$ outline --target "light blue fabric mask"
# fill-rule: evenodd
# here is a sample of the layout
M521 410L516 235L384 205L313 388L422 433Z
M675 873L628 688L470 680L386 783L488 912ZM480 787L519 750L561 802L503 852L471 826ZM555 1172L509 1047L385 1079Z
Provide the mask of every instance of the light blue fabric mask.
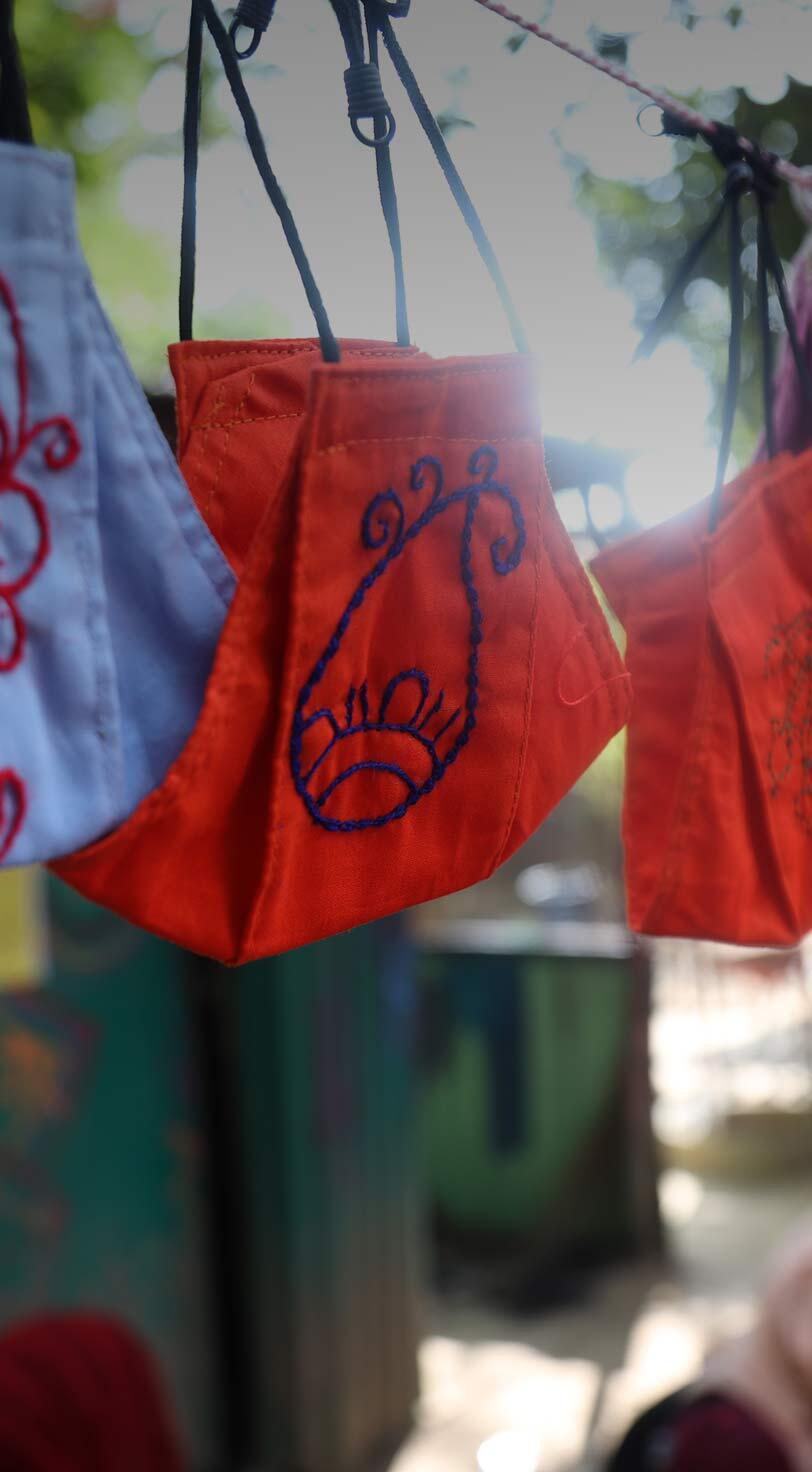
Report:
M218 639L235 589L235 577L199 514L98 300L78 244L74 220L72 161L28 146L0 142L0 555L0 864L25 864L64 856L113 829L164 776L195 726Z

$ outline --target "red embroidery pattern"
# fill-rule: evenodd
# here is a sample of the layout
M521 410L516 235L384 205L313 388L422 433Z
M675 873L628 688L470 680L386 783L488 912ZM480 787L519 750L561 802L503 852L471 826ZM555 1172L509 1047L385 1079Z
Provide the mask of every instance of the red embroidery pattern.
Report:
M43 446L42 457L46 468L54 472L62 471L74 463L80 452L80 441L73 423L66 416L56 416L28 425L29 384L27 360L21 320L14 295L7 279L0 273L0 301L8 316L15 352L18 399L17 423L13 432L6 415L0 406L0 498L14 498L27 509L33 521L35 533L33 546L8 577L5 573L7 562L0 543L0 600L12 620L13 630L11 648L7 653L0 652L0 673L8 672L18 665L23 656L26 637L26 626L17 604L17 596L29 586L41 569L50 551L50 538L47 512L40 494L19 475L22 459L41 437L48 436ZM3 529L2 514L4 501L0 500L0 535Z
M0 675L16 668L24 654L27 628L17 602L19 594L32 583L47 559L50 549L49 521L43 498L20 474L24 458L39 440L44 467L55 473L66 469L76 461L81 449L79 437L71 419L58 415L29 425L29 377L22 323L14 294L8 280L0 272L0 301L8 319L14 350L17 390L17 414L14 428L0 404L0 623L5 616L11 619L11 647L0 646ZM27 810L27 788L18 773L9 768L0 771L0 864L7 857L21 829ZM23 527L27 516L34 534L29 545L21 554L4 545L4 512L12 511L11 527L19 529L21 510Z
M18 774L11 769L0 770L0 864L7 857L18 835L24 821L27 809L27 794L25 784Z

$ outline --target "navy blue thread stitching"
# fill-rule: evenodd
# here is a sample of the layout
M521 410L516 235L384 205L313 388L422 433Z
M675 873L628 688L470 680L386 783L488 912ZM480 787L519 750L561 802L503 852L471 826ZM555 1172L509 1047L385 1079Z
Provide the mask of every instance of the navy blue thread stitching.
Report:
M415 493L424 490L430 477L433 481L432 497L424 510L408 528L403 503L392 487L374 496L361 518L361 543L369 550L387 549L356 589L324 651L299 694L294 715L290 747L290 764L295 788L316 824L333 832L350 832L382 827L405 816L410 808L433 790L460 755L476 727L479 704L479 649L483 641L483 615L472 569L472 539L474 520L483 494L495 494L509 504L516 534L512 547L504 534L491 544L491 559L495 573L505 576L519 567L527 539L525 520L519 502L508 487L493 480L500 462L495 448L484 444L471 455L467 472L476 479L470 484L444 495L444 470L436 456L421 457L411 468L410 487ZM444 759L437 754L437 743L461 716L463 707L458 708L432 739L422 733L433 717L441 712L445 694L443 690L418 728L430 691L430 680L426 672L410 667L390 680L381 699L377 721L370 721L367 682L349 687L345 703L346 724L342 730L332 711L323 709L308 718L304 709L338 652L353 618L380 577L436 517L462 501L467 502L460 554L461 575L470 612L469 650L464 723ZM424 748L431 762L431 774L420 786L396 763L369 760L352 764L315 797L309 786L322 764L341 742L358 734L385 732L407 735ZM362 771L382 771L399 778L409 790L405 800L382 815L345 820L329 819L322 808L342 783ZM406 681L416 681L422 695L414 715L407 724L388 723L385 718L395 692ZM303 738L308 730L325 718L333 730L332 738L304 775L302 771ZM360 705L361 721L355 722L356 699Z

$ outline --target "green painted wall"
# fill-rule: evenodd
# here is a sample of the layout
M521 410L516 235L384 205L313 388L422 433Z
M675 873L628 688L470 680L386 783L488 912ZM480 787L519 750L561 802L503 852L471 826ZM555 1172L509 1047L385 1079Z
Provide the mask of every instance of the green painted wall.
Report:
M184 989L185 957L49 881L50 925L54 963L48 985L25 992L0 992L0 1322L44 1308L96 1308L119 1314L140 1331L160 1360L198 1465L210 1465L216 1434L216 1398L212 1372L201 1204L203 1153Z

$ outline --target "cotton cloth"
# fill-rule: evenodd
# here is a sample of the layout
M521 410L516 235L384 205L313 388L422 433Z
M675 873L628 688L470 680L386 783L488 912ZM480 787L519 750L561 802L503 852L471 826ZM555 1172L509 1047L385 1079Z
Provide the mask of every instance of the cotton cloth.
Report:
M249 343L238 349L175 349L181 462L201 506L241 572L196 730L164 782L114 835L58 866L58 872L81 892L164 937L223 960L237 963L301 945L467 886L486 877L530 835L622 725L628 712L628 679L590 584L554 507L538 431L538 386L531 361L520 357L435 361L362 347L340 365L323 365L313 350L274 353Z
M727 488L721 522L711 536L707 501L674 520L599 554L592 568L628 634L626 656L635 691L629 728L623 826L629 923L636 932L760 946L793 946L812 926L812 603L812 453L752 468Z
M235 590L235 574L194 504L99 302L76 236L72 163L67 158L26 146L0 142L0 561L0 863L20 865L57 858L113 830L165 776L197 719L216 644Z

